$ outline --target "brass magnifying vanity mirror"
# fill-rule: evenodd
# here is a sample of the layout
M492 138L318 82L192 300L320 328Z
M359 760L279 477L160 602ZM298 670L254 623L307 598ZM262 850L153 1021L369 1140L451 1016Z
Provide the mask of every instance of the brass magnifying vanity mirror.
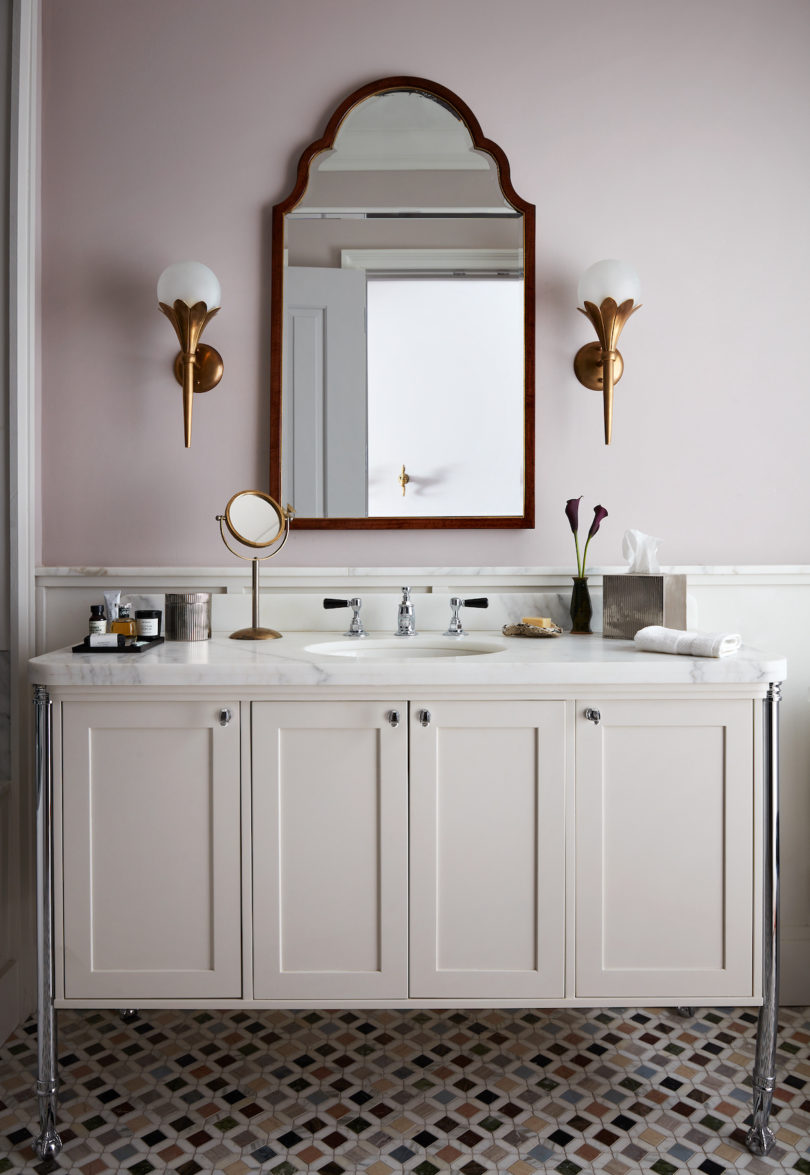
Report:
M216 515L223 541L230 551L238 557L252 562L252 625L230 633L231 639L250 640L261 640L278 638L283 635L276 630L260 626L259 619L260 598L259 587L259 563L279 552L289 537L290 523L294 513L289 504L285 510L269 495L260 491L248 490L236 493L229 501L223 515ZM276 547L262 555L254 554L245 555L233 547L226 536L226 528L234 540L253 550Z
M533 527L534 519L534 208L513 191L507 157L483 132L468 106L447 88L421 78L391 77L366 85L346 98L333 113L323 135L301 154L293 192L273 209L271 360L271 496L296 503L295 528L330 529Z

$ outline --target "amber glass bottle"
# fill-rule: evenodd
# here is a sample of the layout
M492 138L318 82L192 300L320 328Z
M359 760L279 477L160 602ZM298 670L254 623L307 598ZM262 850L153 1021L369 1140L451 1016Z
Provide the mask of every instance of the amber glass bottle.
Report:
M121 604L119 608L119 613L118 618L109 624L109 632L116 633L129 637L135 637L136 633L136 620L130 616L130 604Z

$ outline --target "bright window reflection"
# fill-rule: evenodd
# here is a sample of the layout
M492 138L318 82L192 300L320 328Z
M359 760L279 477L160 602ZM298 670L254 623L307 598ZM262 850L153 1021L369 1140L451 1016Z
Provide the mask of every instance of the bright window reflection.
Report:
M524 443L523 280L503 277L374 278L369 274L367 293L368 429L368 512L370 516L519 515L523 510ZM410 479L404 498L398 480L403 463Z

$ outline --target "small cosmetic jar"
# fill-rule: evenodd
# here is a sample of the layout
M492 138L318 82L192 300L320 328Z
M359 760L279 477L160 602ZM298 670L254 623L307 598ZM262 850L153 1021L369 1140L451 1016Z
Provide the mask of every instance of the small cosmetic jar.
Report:
M139 639L148 640L156 639L161 636L161 629L162 611L154 609L141 609L135 611L135 618L137 629L137 635Z

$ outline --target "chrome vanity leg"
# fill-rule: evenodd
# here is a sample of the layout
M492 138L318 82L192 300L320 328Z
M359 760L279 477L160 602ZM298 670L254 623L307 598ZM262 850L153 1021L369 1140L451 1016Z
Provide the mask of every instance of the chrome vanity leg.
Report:
M690 1018L694 1015L695 1009L691 1006L677 1006L675 1010L680 1017L685 1018Z
M138 1019L139 1015L138 1009L126 1008L124 1009L120 1009L118 1014L121 1021L126 1024L132 1023Z
M774 1088L777 1038L779 964L779 704L781 697L781 685L773 682L769 687L764 703L764 853L763 908L763 1003L759 1011L753 1083L753 1104L752 1125L745 1139L750 1154L766 1156L774 1145L774 1135L768 1126Z
M52 814L53 785L52 768L52 704L47 689L37 684L34 689L35 723L36 828L37 844L37 973L38 995L38 1072L36 1085L39 1107L40 1133L33 1143L39 1158L55 1157L63 1147L56 1129L57 1090L58 1086L57 1065L56 1017L54 1007L53 940L53 837Z

